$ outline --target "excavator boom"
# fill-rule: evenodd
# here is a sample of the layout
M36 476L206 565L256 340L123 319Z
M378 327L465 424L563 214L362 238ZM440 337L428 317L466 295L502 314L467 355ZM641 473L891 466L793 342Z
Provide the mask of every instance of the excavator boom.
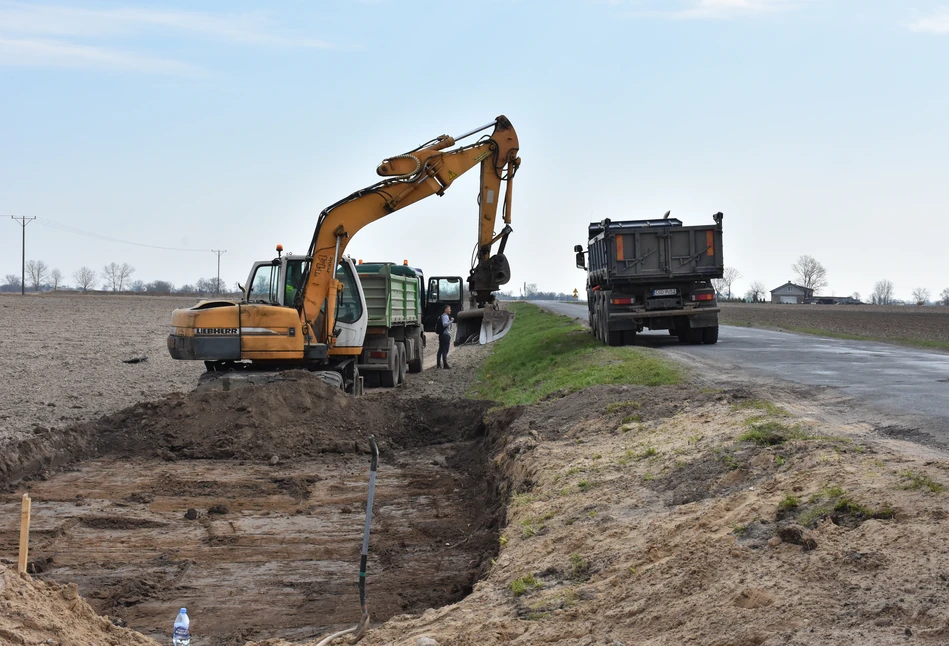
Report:
M443 135L409 152L386 159L377 167L377 173L387 179L355 192L328 207L320 214L308 253L313 259L303 291L301 319L308 334L318 343L327 343L332 355L335 342L333 325L338 285L335 275L337 265L352 237L366 225L434 194L441 196L457 177L480 164L481 176L477 259L468 277L470 293L479 308L493 307L493 292L510 280L509 267L503 252L510 231L512 180L520 164L517 134L509 120L502 115L493 122L455 138ZM492 133L469 145L452 148L456 141L494 126ZM502 212L505 228L495 236L495 227L502 183L506 188ZM492 245L500 241L498 254L491 256ZM502 337L506 329L491 336ZM325 314L319 322L318 317L321 310Z

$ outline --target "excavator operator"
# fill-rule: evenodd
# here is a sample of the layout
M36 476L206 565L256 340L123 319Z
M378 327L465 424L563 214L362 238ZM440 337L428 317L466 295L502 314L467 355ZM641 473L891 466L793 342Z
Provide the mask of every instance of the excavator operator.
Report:
M294 306L295 300L301 284L305 279L301 270L303 264L291 262L287 265L287 270L286 281L284 306Z

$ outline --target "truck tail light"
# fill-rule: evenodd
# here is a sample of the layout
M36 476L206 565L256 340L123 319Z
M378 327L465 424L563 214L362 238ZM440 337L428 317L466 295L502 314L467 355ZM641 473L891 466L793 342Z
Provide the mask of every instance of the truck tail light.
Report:
M633 298L612 298L611 303L615 305L628 305L633 304L634 300Z
M714 293L700 293L698 294L694 294L692 298L696 301L710 301L714 299Z
M369 357L375 359L387 359L387 351L372 351L369 353Z

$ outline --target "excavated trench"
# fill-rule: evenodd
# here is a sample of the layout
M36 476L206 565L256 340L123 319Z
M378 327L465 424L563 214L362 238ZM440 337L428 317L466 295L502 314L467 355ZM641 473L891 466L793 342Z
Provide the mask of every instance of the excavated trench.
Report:
M38 578L78 584L80 592L101 615L165 642L178 607L188 606L196 646L243 644L246 640L273 637L296 640L351 625L360 618L357 579L369 475L368 436L374 433L380 448L367 581L369 605L374 624L397 614L416 613L464 598L496 553L503 512L499 491L503 489L487 455L483 402L386 396L353 400L306 373L289 373L281 382L226 392L194 393L138 405L69 430L61 439L19 448L19 461L7 459L4 474L28 477L0 493L0 553L17 553L20 492L29 489L33 502L30 569Z

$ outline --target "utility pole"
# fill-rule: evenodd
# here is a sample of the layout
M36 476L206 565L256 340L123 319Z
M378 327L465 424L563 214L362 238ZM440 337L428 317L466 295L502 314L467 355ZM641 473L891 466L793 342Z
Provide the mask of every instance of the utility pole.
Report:
M25 295L25 227L31 221L36 219L35 217L17 216L10 215L11 218L20 222L22 229L22 239L21 262L21 295Z
M215 285L216 289L216 295L220 295L220 258L223 253L226 253L226 250L210 250L217 255L217 280Z

